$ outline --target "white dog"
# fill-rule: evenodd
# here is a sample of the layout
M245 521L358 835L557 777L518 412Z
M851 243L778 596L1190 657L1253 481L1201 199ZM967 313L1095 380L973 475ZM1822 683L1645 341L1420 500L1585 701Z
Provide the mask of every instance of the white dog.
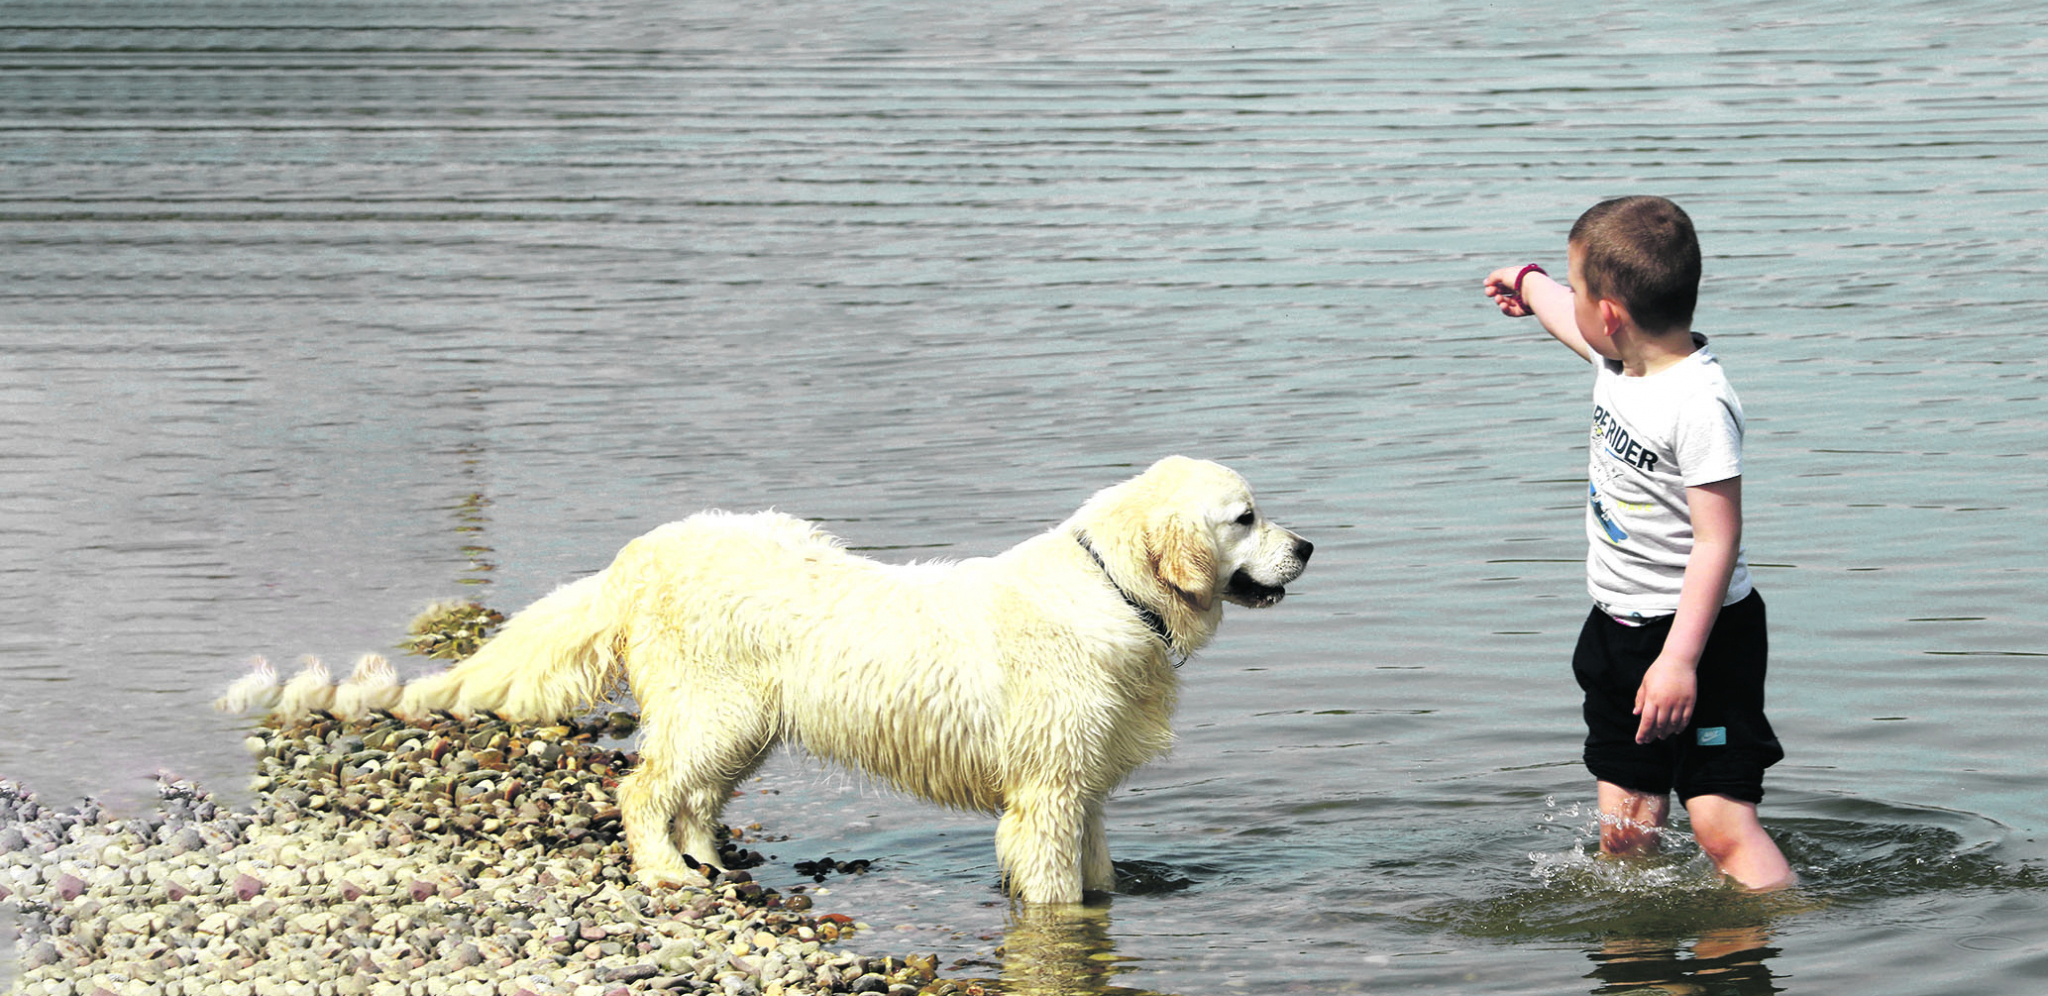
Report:
M785 740L945 805L1000 814L995 848L1009 888L1028 902L1069 903L1115 886L1103 825L1103 798L1137 767L1170 747L1177 665L1212 638L1226 601L1258 608L1279 602L1310 556L1312 544L1264 519L1242 477L1217 464L1170 456L1137 477L1097 493L1065 522L994 557L947 563L887 565L855 555L809 523L773 512L747 515L707 512L658 528L628 544L606 570L563 587L523 610L468 661L404 687L399 715L494 712L514 721L539 723L577 714L604 698L622 677L641 706L641 764L621 785L622 824L638 873L648 882L689 880L693 863L716 865L715 828L732 789Z

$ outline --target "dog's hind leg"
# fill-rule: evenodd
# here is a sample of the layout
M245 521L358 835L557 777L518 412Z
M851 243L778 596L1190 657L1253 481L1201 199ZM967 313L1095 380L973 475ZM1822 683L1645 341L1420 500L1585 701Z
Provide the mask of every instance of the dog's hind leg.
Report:
M1004 812L999 822L996 837L997 856L1011 892L1030 903L1079 903L1083 897L1082 840L1084 803L1075 792L1029 785L1006 793Z
M772 745L773 724L763 708L740 692L716 698L699 689L663 688L658 694L641 695L641 764L620 785L621 820L637 875L650 884L697 881L696 865L722 869L715 837L722 810L735 785L759 767Z

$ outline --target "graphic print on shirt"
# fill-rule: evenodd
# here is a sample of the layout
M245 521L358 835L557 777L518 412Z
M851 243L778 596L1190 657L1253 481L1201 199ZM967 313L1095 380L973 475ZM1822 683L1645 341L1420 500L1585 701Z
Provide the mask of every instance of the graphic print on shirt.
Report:
M1589 482L1589 499L1591 511L1603 529L1609 542L1617 544L1624 542L1629 536L1607 513L1601 501L1598 486Z
M1646 474L1654 473L1660 462L1660 457L1633 437L1620 421L1602 406L1595 404L1591 436L1602 441L1610 458Z
M1595 461L1588 487L1588 500L1591 513L1609 544L1620 545L1630 538L1615 513L1636 510L1637 506L1611 492L1618 490L1623 494L1647 490L1644 484L1629 485L1625 478L1651 476L1661 463L1669 466L1668 461L1636 439L1620 420L1603 406L1595 404L1591 434L1607 459ZM1607 485L1610 493L1603 498L1602 484ZM1642 506L1641 511L1649 511L1649 506Z

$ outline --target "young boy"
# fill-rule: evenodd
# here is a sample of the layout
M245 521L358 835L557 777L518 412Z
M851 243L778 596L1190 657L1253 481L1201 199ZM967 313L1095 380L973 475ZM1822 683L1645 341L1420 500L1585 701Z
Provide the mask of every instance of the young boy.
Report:
M1784 755L1763 711L1767 648L1764 604L1751 585L1741 541L1741 447L1744 421L1740 402L1703 338L1690 331L1702 261L1692 222L1678 206L1663 198L1639 196L1603 201L1580 216L1568 238L1569 287L1534 265L1504 267L1485 278L1484 291L1508 317L1535 315L1548 333L1596 366L1588 507L1588 586L1596 605L1583 626L1573 661L1589 728L1584 758L1598 782L1603 854L1632 855L1654 851L1674 788L1686 807L1696 839L1721 872L1754 891L1788 887L1797 877L1756 816L1764 770Z

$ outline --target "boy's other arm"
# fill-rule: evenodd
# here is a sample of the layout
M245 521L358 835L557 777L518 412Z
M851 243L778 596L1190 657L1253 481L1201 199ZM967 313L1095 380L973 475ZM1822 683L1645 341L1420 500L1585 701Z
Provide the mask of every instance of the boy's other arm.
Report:
M1697 697L1697 664L1722 604L1741 544L1741 477L1685 489L1695 537L1683 578L1678 609L1660 654L1645 675L1637 694L1634 712L1641 717L1636 742L1649 743L1680 732L1689 724Z
M1546 274L1532 271L1522 276L1523 266L1508 266L1495 271L1486 278L1483 289L1505 316L1516 317L1534 315L1548 333L1589 362L1595 358L1593 352L1579 331L1576 318L1574 294L1570 287L1553 279ZM1521 274L1521 294L1516 296L1514 284Z

